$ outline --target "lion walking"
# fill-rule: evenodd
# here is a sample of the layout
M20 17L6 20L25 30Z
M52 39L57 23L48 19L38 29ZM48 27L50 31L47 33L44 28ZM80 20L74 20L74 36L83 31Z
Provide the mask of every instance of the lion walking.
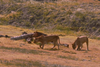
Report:
M34 43L41 42L40 47L41 48L43 49L44 48L44 44L49 43L47 42L52 42L54 44L53 49L57 44L59 50L59 46L60 42L59 36L55 35L43 36L44 35L37 37L36 37L34 41Z

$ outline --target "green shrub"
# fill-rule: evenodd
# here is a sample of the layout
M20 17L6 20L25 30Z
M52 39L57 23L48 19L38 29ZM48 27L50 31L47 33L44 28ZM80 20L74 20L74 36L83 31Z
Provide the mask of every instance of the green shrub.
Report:
M71 15L69 14L72 14L72 12L73 11L69 10L68 9L67 14Z
M59 17L55 20L59 23L60 23L66 19L65 17Z
M69 27L65 27L61 25L57 25L56 28L57 30L68 31L71 29Z
M97 31L100 32L100 29Z
M28 27L32 26L31 25L31 23L29 22L25 22L25 26Z
M96 27L92 27L92 30L95 31L96 31Z
M81 32L82 31L84 30L84 27L81 27L79 28Z
M14 4L12 6L11 4L9 8L7 8L7 12L11 13L9 12L14 11L15 11L21 7L20 5Z
M65 10L64 6L63 8L60 9Z
M9 20L7 18L3 17L1 17L0 20L2 22L7 22Z
M45 23L48 23L50 18L51 17L46 17L45 19Z
M46 16L49 14L49 11L45 11L43 15Z
M2 21L1 23L0 21L0 25L3 25Z
M78 17L84 15L80 12L76 12L75 15L76 16Z

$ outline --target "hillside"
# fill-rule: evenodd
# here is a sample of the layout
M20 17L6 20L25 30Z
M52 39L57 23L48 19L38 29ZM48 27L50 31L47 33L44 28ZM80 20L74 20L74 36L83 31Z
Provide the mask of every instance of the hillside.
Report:
M1 0L0 5L0 25L11 25L19 27L29 28L36 29L49 30L54 30L63 32L64 31L68 31L81 32L79 31L86 33L86 35L90 37L95 38L95 36L98 37L100 37L100 6L99 8L100 4L100 1L98 1L88 0L88 3L87 0L74 0L68 1L69 0L63 1L47 2L30 1L27 1L29 0L23 2L19 0L20 1L16 0L17 1L7 0L8 1Z
M60 46L60 50L57 50L57 45L54 49L50 49L54 46L51 44L46 44L44 47L44 49L40 49L39 47L40 46L34 43L30 44L29 44L23 40L10 40L10 38L3 38L5 37L0 38L0 66L5 67L100 67L100 57L99 59L100 53L100 42L99 40L91 39L89 37L89 51L86 51L86 45L85 43L81 51L73 50L71 46L71 44L75 41L76 37L74 36L60 36L60 40L61 40L60 42L65 44L69 44L69 48L62 46ZM17 27L9 26L0 25L0 34L4 34L5 35L7 34L11 36L16 36L21 35L21 34L23 31L27 31L29 33L33 32L33 30L25 29ZM46 33L45 31L44 33Z

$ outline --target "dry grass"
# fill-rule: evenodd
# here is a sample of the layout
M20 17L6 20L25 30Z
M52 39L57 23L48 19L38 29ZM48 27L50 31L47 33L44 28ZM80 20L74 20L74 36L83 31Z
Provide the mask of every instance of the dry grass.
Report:
M0 33L6 35L6 34L12 36L14 36L21 35L23 31L25 31L29 33L33 33L34 31L29 29L25 29L21 28L8 25L2 26L1 24L0 26ZM10 31L10 32L9 33L9 31Z
M0 38L0 66L6 67L10 66L8 67L81 67L79 66L83 67L87 67L85 66L91 67L95 67L93 66L99 67L100 65L100 58L97 56L100 56L100 41L98 40L93 39L89 39L89 46L90 50L88 51L86 51L86 46L84 43L84 48L83 46L82 51L73 50L71 46L71 45L75 40L78 37L74 36L60 36L61 43L64 43L69 44L69 48L62 46L60 46L60 50L57 50L57 45L54 50L50 48L54 46L51 44L47 46L47 43L44 48L45 49L41 49L40 50L39 45L33 44L35 43L29 44L28 43L23 41L24 40L20 40L14 41L15 40L10 40L10 38ZM32 33L33 31L34 30L25 29L17 27L9 26L0 26L0 34L10 34L8 35L16 36L20 35L22 31L27 31L28 33ZM13 33L15 34L12 34Z

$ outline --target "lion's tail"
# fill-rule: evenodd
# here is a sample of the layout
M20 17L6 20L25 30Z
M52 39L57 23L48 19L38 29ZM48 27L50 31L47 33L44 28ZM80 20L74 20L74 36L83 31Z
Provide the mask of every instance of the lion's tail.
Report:
M87 50L89 50L89 46L88 48L89 44L89 39L87 37L87 43L86 41L87 45Z

